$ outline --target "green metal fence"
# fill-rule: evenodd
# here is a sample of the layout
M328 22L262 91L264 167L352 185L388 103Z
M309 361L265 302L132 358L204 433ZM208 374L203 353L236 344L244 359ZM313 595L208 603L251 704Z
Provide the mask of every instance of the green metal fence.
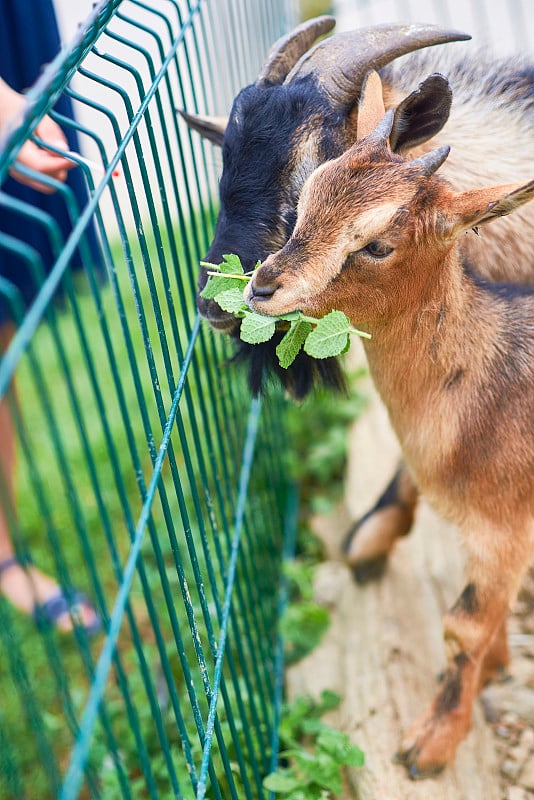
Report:
M80 207L68 186L51 181L72 219L72 232L64 237L51 215L0 190L0 254L15 254L39 289L29 308L7 280L0 278L0 293L9 304L18 329L0 363L0 396L15 425L17 458L13 490L10 475L1 476L0 506L21 564L38 566L58 581L66 597L81 589L92 599L103 622L103 632L90 639L78 625L70 635L34 621L0 597L0 798L49 798L263 798L262 780L276 759L277 716L281 690L281 652L277 637L282 561L291 544L295 503L279 456L285 446L281 397L251 401L239 372L228 364L225 337L215 337L197 318L194 296L198 261L207 251L216 215L217 152L193 138L175 115L176 108L224 114L237 90L253 79L270 44L294 23L291 4L282 0L112 0L97 3L88 19L28 92L23 122L0 146L1 182L43 114L49 113L65 130L76 129L83 154L105 167L101 175L79 162L87 188L87 202ZM53 256L53 269L45 271L41 252L1 230L5 210L40 227ZM62 92L72 99L76 120L54 113L53 105ZM80 259L84 269L70 269Z

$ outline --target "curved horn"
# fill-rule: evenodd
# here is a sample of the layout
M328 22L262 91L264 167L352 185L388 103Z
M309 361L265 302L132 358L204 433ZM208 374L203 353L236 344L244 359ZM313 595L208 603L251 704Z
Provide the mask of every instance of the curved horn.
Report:
M394 117L394 109L389 109L382 118L371 134L369 134L368 139L374 143L372 144L387 144L392 129Z
M456 41L470 40L471 36L457 31L445 30L435 25L417 25L387 24L363 28L354 31L337 34L305 52L286 77L284 82L289 83L297 77L302 77L310 73L317 75L323 88L335 107L350 108L358 97L364 77L372 69L379 70L396 58L421 48Z
M450 151L450 146L442 146L423 155L407 163L407 167L411 168L415 166L419 168L422 174L428 177L434 173L441 166L448 156Z
M328 15L323 15L304 22L289 33L277 40L270 50L262 67L257 80L258 84L268 83L281 84L286 77L289 71L309 49L318 37L327 33L335 27L335 18Z

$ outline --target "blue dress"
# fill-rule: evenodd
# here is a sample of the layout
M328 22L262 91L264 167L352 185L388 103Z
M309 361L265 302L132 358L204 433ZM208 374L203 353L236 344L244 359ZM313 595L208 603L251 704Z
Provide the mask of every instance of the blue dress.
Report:
M60 48L60 38L54 10L51 0L0 0L0 75L14 90L21 91L29 88L41 74L42 67L56 56ZM54 260L46 229L24 216L16 214L0 205L0 230L31 246L40 254L45 272L49 272ZM1 190L38 208L53 217L60 229L63 241L68 235L72 226L65 204L59 193L47 195L19 183L9 177L2 186ZM0 275L16 286L25 305L32 301L38 288L26 262L10 251L0 247ZM87 204L88 196L81 169L74 168L68 172L67 182L76 196L78 207L82 208ZM93 264L100 267L99 249L93 228L86 233ZM62 96L55 105L55 110L67 117L73 118L72 104L69 97ZM0 324L12 315L4 295L0 293ZM79 147L75 131L65 126L64 132L69 142L70 149L78 151ZM74 269L82 267L80 253L75 253L71 265Z

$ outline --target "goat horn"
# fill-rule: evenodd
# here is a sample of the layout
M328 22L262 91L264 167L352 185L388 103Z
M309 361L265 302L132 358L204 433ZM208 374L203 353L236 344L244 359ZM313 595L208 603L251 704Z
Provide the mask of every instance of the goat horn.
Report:
M365 75L372 69L378 70L398 57L421 48L456 41L468 40L472 36L456 31L445 30L435 25L415 25L387 24L369 27L349 32L339 33L324 41L320 42L302 55L285 79L285 84L308 74L315 74L334 107L349 109L358 98Z
M304 22L289 33L277 40L270 50L262 67L257 80L258 84L270 83L281 84L290 70L312 45L318 37L327 33L335 27L335 18L328 15L323 15Z
M428 176L432 175L441 166L448 156L450 151L450 146L442 146L427 153L407 163L407 167L418 167L423 175Z
M374 144L387 143L389 137L393 126L394 116L394 109L389 109L382 118L371 134L369 135L368 139L372 141Z

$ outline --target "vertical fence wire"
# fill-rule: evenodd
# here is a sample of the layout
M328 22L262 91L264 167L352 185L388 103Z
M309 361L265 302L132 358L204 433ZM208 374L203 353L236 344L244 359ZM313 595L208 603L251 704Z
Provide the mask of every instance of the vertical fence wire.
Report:
M10 309L17 329L0 363L0 390L16 431L17 467L15 476L0 474L0 503L18 557L31 583L34 565L54 577L67 600L74 603L80 589L92 600L103 623L103 632L92 639L74 619L73 633L61 635L45 618L30 619L0 600L0 684L7 699L0 710L0 798L44 798L262 798L262 779L270 771L279 697L278 601L288 487L278 453L280 413L263 413L257 400L250 406L240 374L227 364L227 343L202 327L194 303L197 264L209 245L214 226L218 155L212 147L194 139L177 116L177 109L224 114L238 89L253 79L270 44L294 22L291 3L171 0L110 0L98 3L73 40L48 67L28 95L24 118L0 150L0 176L3 181L21 146L45 112L77 135L83 154L104 166L100 175L79 158L76 168L83 176L87 198L82 204L69 186L45 178L63 202L73 228L65 234L36 203L0 191L1 210L41 230L43 252L0 228L0 258L13 259L27 273L34 292L24 299L8 281L0 279L0 295ZM76 118L57 113L52 106L62 92L70 96Z

